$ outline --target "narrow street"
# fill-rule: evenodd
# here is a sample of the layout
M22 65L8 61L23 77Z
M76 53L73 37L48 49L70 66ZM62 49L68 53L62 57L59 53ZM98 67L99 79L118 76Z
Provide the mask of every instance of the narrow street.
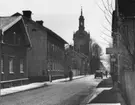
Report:
M49 83L48 86L47 86L40 88L28 91L17 93L14 94L1 97L0 101L0 105L80 105L78 104L82 102L81 101L90 94L91 94L93 90L98 84L101 80L102 79L94 79L94 77L92 74L91 76L87 76L82 78L76 79L72 81L65 81L54 83Z

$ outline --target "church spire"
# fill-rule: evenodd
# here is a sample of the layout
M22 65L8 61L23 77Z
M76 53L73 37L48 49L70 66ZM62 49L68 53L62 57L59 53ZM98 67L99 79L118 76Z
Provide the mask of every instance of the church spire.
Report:
M84 30L84 20L82 6L81 9L81 16L79 18L79 30Z
M81 16L83 16L82 5L81 7Z

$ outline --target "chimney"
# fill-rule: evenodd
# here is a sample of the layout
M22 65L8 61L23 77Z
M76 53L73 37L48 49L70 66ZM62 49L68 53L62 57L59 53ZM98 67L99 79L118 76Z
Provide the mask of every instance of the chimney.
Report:
M39 24L42 26L43 26L43 21L41 20L35 22Z
M24 10L23 12L23 16L27 17L27 18L31 19L31 14L33 13L29 10Z

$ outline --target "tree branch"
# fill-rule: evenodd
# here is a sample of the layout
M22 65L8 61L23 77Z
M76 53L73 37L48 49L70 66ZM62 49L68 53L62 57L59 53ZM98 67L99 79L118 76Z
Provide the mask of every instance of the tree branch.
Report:
M111 23L105 14L105 17L107 21L109 24L110 26L111 24Z
M108 43L111 43L109 41L104 38L100 35L100 37Z
M112 39L112 37L105 33L106 32L101 31L103 34Z
M100 10L104 13L105 11L99 6L97 2L96 3Z
M112 31L107 28L103 25L101 26L106 29L108 31L112 33Z
M103 0L102 1L103 6L107 12L111 15L112 15L112 12L108 9L107 8Z
M111 2L110 6L113 12L114 9L113 6L113 0L111 0Z

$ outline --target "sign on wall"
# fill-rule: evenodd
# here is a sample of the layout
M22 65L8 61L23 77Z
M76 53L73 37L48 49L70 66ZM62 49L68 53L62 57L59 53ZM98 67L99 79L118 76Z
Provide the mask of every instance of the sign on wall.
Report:
M122 53L122 49L120 48L106 48L106 54L118 54Z

